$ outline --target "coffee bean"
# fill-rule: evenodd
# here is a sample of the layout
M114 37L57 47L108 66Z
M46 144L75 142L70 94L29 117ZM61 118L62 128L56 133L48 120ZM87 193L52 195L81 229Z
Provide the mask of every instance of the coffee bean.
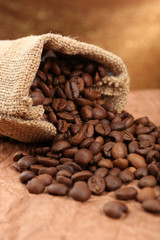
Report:
M97 195L103 194L102 193L105 189L105 183L104 179L100 176L95 175L91 177L88 179L88 186L92 193L96 194Z
M27 169L28 168L35 163L35 160L33 156L29 155L26 155L24 156L18 160L17 164L20 169Z
M42 165L37 165L35 164L30 166L30 170L33 171L37 176L38 174L40 169L44 168L44 166Z
M57 170L55 167L42 167L44 168L40 168L38 172L38 174L48 174L52 176L54 176L56 174Z
M31 93L30 96L31 97L33 102L33 106L35 106L43 104L43 103L45 100L45 99L44 95L40 92L37 92L35 91Z
M71 78L71 80L66 82L65 87L65 93L67 98L71 100L76 99L80 96L79 95L80 91L78 86L74 78Z
M109 191L113 191L121 187L122 183L120 179L116 176L112 175L109 175L105 177L106 187L107 190Z
M68 186L72 186L72 180L69 178L65 176L63 176L57 175L56 177L56 181L59 183L61 183Z
M77 152L75 153L74 157L74 161L80 164L82 164L86 165L92 160L93 156L92 152L90 150L83 148L81 149Z
M28 180L26 187L30 193L39 194L43 192L45 187L45 185L37 178L32 178L29 182Z
M153 161L158 161L160 158L160 153L156 150L150 150L147 154L146 158L146 162L149 163L151 163Z
M155 192L153 188L149 187L144 187L146 188L141 189L138 193L136 197L136 198L139 202L143 202L147 200L154 199L155 197Z
M89 149L92 153L94 155L95 155L101 152L102 148L102 147L101 143L95 141L91 143Z
M76 104L79 106L92 105L92 101L89 100L84 98L79 98L75 99Z
M141 178L138 182L138 186L141 188L148 187L154 187L157 183L157 181L155 177L150 175L146 176L145 176Z
M92 62L88 62L90 63L87 63L84 70L86 70L84 71L91 74L95 71L96 67L95 64Z
M99 154L94 155L91 161L91 164L97 164L101 159L102 161L102 153L97 153Z
M135 172L135 176L138 180L139 179L143 177L148 175L148 168L146 167L142 167L138 168Z
M92 111L93 115L93 119L100 119L98 120L106 118L107 112L106 114L106 110L102 107L98 105L98 106L93 108L93 113Z
M95 130L99 135L103 136L107 136L110 132L110 126L104 123L98 123L97 125L96 123Z
M101 143L102 146L104 144L104 140L103 137L99 136L95 139L95 142L97 142Z
M71 126L71 131L74 136L76 134L79 133L80 129L81 129L81 125L79 124L75 124Z
M53 109L57 112L60 112L65 110L67 103L67 101L65 99L61 98L54 98L52 104Z
M80 148L87 148L91 145L92 141L93 143L95 139L92 137L88 137L90 138L87 138L84 140L83 141L80 145Z
M155 199L150 199L152 200L147 200L142 203L142 207L147 211L153 213L160 213L160 201L159 201Z
M93 80L92 76L88 73L83 73L82 77L84 81L85 87L91 87L93 82Z
M124 139L123 136L122 132L116 131L111 131L108 136L112 138L114 138L112 139L116 142L123 142Z
M157 162L151 162L148 166L148 170L150 174L156 177L157 177L159 169Z
M62 165L67 166L71 166L74 170L75 171L81 171L82 169L80 165L74 162L67 162Z
M70 190L69 195L70 196L75 200L78 201L86 201L90 198L91 194L91 192L88 187L86 183L82 181L78 181L76 182L75 182L72 189Z
M68 130L68 125L66 121L61 119L59 119L57 123L57 128L59 132L64 133Z
M110 175L118 177L121 171L119 168L116 168L114 167L108 171L108 175Z
M85 135L84 130L82 127L81 129L77 134L70 138L69 139L70 144L74 146L80 144L84 139L84 133Z
M36 154L40 155L44 155L48 153L49 151L50 153L51 148L49 147L40 147L42 148L37 148L35 149L36 153Z
M138 142L134 141L131 141L128 145L129 154L130 153L135 153L138 148Z
M63 156L65 157L69 157L70 158L71 156L71 159L78 150L78 148L77 147L73 147L69 149L68 149L63 152Z
M79 181L86 180L92 176L93 174L93 173L87 170L84 170L73 174L71 178L73 181Z
M42 184L43 182L44 186L47 186L51 184L52 182L52 176L48 174L41 174L37 176L37 180L38 178L41 182Z
M98 176L102 177L103 178L107 175L108 171L108 169L103 167L98 168L95 172L95 175Z
M58 165L59 163L59 161L53 158L45 157L44 157L37 155L36 157L36 161L42 165L49 167L53 167Z
M67 101L65 110L69 112L76 110L76 106L74 102L70 100L68 101Z
M92 101L97 99L101 97L101 93L90 88L84 88L84 89L83 93L86 98Z
M62 171L58 171L56 175L57 176L62 176L70 178L72 175L72 173L70 171L66 170L60 170Z
M114 159L121 158L125 158L127 154L127 149L125 144L121 142L117 142L119 143L115 143L112 148L111 153L112 151L112 155Z
M127 184L133 181L134 179L134 174L130 171L127 169L123 170L121 173L120 171L119 177L123 183Z
M53 111L49 113L48 117L48 121L54 124L58 123L57 122L57 117Z
M25 171L23 171L20 175L20 180L22 183L26 183L27 182L33 178L35 177L35 173L31 171L27 170Z
M115 195L117 199L122 200L130 200L135 198L137 194L137 190L133 187L124 187L126 188L121 188L115 191Z
M15 153L13 157L13 161L17 161L23 157L27 155L28 155L28 153L24 151L19 151Z
M135 167L135 168L146 167L147 165L144 158L141 156L137 154L133 153L132 153L128 155L127 158L131 165Z
M115 159L113 162L114 167L120 168L122 170L127 168L128 166L128 160L123 158L117 158L119 159Z
M63 157L59 159L59 163L61 164L65 164L64 163L73 161L73 159L71 158L63 158Z
M58 141L54 143L53 142L52 148L52 152L62 152L67 149L70 148L70 143L66 141L62 141L64 140L60 141L62 140Z
M86 105L82 107L81 110L81 116L82 120L87 121L90 119L92 119L93 114L92 107L88 105Z
M59 183L51 183L53 184L49 185L47 189L49 194L51 194L61 196L67 195L67 194L69 190L69 189L66 185Z
M128 213L128 209L126 205L124 203L116 202L109 202L105 204L104 207L103 212L104 210L105 215L109 216L107 217L115 218L119 218L123 215L121 214L125 214Z
M94 136L94 126L91 124L87 124L83 126L85 127L85 136L86 138L90 138Z
M113 168L113 162L109 159L105 159L103 157L100 161L99 160L97 165L100 167Z

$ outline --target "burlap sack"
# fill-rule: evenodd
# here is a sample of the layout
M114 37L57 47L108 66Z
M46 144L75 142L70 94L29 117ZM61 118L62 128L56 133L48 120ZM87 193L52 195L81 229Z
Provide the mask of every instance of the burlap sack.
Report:
M129 91L129 79L126 67L120 58L111 53L93 45L77 41L68 37L64 37L60 35L50 33L38 36L30 36L15 40L0 41L0 134L25 142L37 142L52 139L56 132L56 128L51 123L42 121L41 118L44 111L43 106L32 106L32 100L29 96L29 89L39 67L43 48L48 49L52 49L63 53L72 55L79 54L91 59L95 60L109 67L117 76L105 76L94 88L102 92L107 99L109 98L110 101L118 111L123 110L126 103L128 91Z

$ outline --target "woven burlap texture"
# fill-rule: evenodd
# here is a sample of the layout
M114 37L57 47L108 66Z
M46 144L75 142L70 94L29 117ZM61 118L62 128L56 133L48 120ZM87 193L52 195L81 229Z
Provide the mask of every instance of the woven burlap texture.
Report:
M56 133L56 128L51 123L42 121L41 118L44 112L43 106L32 106L32 100L29 96L29 89L39 67L43 48L50 49L66 54L74 55L78 54L103 64L111 69L115 74L115 76L106 76L95 86L92 87L102 92L110 101L118 111L123 110L126 103L129 90L129 78L126 67L122 60L115 55L96 46L75 40L69 37L64 37L58 34L53 34L49 33L37 36L30 36L15 40L7 40L0 41L0 134L25 142L38 142L52 139Z

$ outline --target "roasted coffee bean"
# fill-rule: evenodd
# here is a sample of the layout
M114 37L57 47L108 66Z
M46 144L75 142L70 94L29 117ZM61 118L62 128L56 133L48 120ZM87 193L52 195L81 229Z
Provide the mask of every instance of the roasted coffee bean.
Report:
M29 182L28 180L26 187L30 193L39 194L43 192L45 188L45 185L37 178L32 178Z
M85 136L84 130L82 127L81 129L77 134L70 138L69 139L70 144L73 146L80 144L84 139L84 134Z
M73 147L69 149L68 149L63 152L63 156L68 158L72 158L78 150L78 148L77 147Z
M71 178L73 181L79 181L86 180L92 176L93 174L93 173L87 170L84 170L73 174Z
M20 175L20 180L22 183L26 183L27 182L36 176L34 172L27 170L25 171L23 171Z
M126 205L124 203L116 202L109 202L105 204L104 207L103 212L104 210L105 215L106 215L111 218L119 218L124 214L128 213L128 209Z
M156 150L151 150L147 153L146 160L147 163L151 163L152 161L156 161L160 160L160 153Z
M128 166L128 160L123 158L118 158L113 161L113 166L118 168L122 170L127 168Z
M61 112L57 113L57 116L62 119L66 120L68 122L74 122L74 117L71 113L65 112Z
M30 166L30 170L33 171L37 176L38 174L40 169L45 168L43 167L45 166L41 165L36 164L38 165L35 164Z
M68 101L67 101L65 110L69 112L76 110L76 106L74 102L70 100Z
M100 76L98 72L96 72L94 78L94 82L95 84L101 80Z
M87 121L90 119L92 119L93 114L92 107L88 105L86 105L82 107L81 110L81 116L82 120Z
M54 98L52 104L53 109L57 112L60 112L65 110L67 103L67 101L65 99L61 98Z
M59 183L51 183L53 184L49 185L47 189L49 194L51 194L61 196L67 195L67 194L69 190L69 189L66 185Z
M81 129L81 125L79 124L75 124L71 126L71 131L74 136L76 134L79 133L80 129Z
M141 188L148 187L152 187L156 186L157 182L156 178L154 176L148 175L149 176L145 176L141 178L138 182L138 186Z
M137 194L137 190L133 187L123 187L125 188L121 188L115 191L115 195L117 199L122 200L130 200L135 198Z
M93 119L97 119L102 120L100 119L105 119L107 114L105 109L102 107L98 105L98 106L93 108L92 115L93 113Z
M143 202L147 200L154 199L155 197L155 192L153 188L149 187L144 187L146 188L141 189L138 193L136 197L136 198L139 202Z
M55 141L57 142L53 143L52 148L52 152L62 152L67 149L71 147L69 146L71 146L69 142L67 141L59 140L61 141Z
M38 178L40 180L43 185L44 183L44 186L47 186L51 184L52 182L52 176L48 174L41 174L37 176L37 180Z
M36 162L34 157L30 155L26 155L24 156L18 160L17 164L20 169L26 169L30 167L32 165L36 163L34 162Z
M112 148L111 153L112 151L112 155L114 159L121 158L125 158L127 154L127 149L125 144L121 142L118 142L117 144L116 142Z
M27 155L28 155L28 153L24 151L19 151L15 153L13 157L13 161L17 161L23 157Z
M57 62L57 59L54 59L54 61L52 61L51 70L52 68L52 73L55 75L60 75L61 73L59 66Z
M40 92L35 91L31 93L30 96L31 97L33 102L33 106L35 106L43 104L43 103L45 100L45 99L44 95Z
M40 155L44 155L48 153L49 151L50 153L51 147L40 147L42 148L37 148L35 149L36 153L36 154Z
M58 165L59 163L59 161L53 158L45 157L44 157L37 155L36 157L36 161L42 165L49 167L53 167Z
M70 190L69 195L71 197L75 200L78 201L86 201L90 198L91 194L91 192L88 187L86 183L83 181L78 181L76 182L75 182L72 189Z
M142 207L147 211L153 213L160 213L160 201L159 201L155 199L150 199L152 200L147 200L142 203Z
M41 174L48 174L52 176L54 176L56 174L57 170L55 167L42 167L44 168L40 168L38 172L39 176Z
M107 136L110 132L111 131L110 126L104 123L98 123L97 125L96 123L95 130L99 135L103 136Z
M70 75L72 77L76 77L82 75L83 71L81 70L77 70L77 69L73 71L72 71Z
M61 119L59 119L57 123L57 128L60 133L65 133L68 129L68 125L66 121Z
M151 175L157 177L159 169L157 162L151 162L148 166L148 170Z
M63 176L56 176L56 181L59 183L61 183L68 186L72 186L72 180L70 178Z
M100 167L113 168L113 162L109 159L105 159L103 158L99 161L98 161L97 165Z
M134 118L131 116L129 117L124 118L122 122L125 124L125 128L129 128L133 125L134 121Z
M92 74L93 74L96 68L95 64L92 62L88 62L85 66L84 71L85 69L85 72Z
M88 73L83 73L82 78L83 78L85 87L91 87L93 82L93 80L92 76Z
M107 72L107 68L101 65L99 66L98 67L98 71L100 75L102 78L106 76L108 71Z
M44 82L40 81L39 83L39 87L44 95L45 96L49 98L51 97L51 93L49 88L48 87Z
M54 124L58 123L57 122L57 117L53 111L49 113L48 117L48 121Z
M79 106L92 105L92 101L89 100L84 98L77 98L76 100L75 98L75 103Z
M128 145L129 154L130 153L135 153L138 148L138 142L134 141L131 141Z
M79 97L80 91L78 86L74 78L75 77L71 78L71 80L66 82L65 87L65 94L67 98L71 100L76 99Z
M66 170L60 170L62 171L58 171L56 175L57 176L62 176L70 178L72 175L72 173L70 171Z
M127 158L130 164L136 168L144 167L148 166L147 165L144 158L141 156L137 154L133 153L132 153L128 155Z
M137 140L141 141L142 140L146 140L150 141L151 144L154 144L156 142L156 138L154 136L147 134L140 134L139 136L138 134Z
M84 88L84 89L83 93L86 98L92 101L97 99L101 97L101 93L90 88Z
M108 171L108 175L110 175L118 177L121 171L119 168L116 168L114 167Z
M106 190L109 191L113 191L121 187L122 183L120 179L116 176L112 175L109 175L105 177L106 186Z
M144 116L146 117L142 117L135 120L135 122L137 125L142 124L145 126L148 126L149 122L149 121L148 117Z
M91 124L88 124L84 125L85 129L84 127L85 131L85 136L86 138L90 138L94 136L94 126Z
M122 132L123 140L127 142L129 142L133 141L134 137L133 134L126 130L123 130Z
M110 126L112 131L115 130L124 130L125 129L125 125L124 122L111 122Z
M95 172L95 175L98 176L102 177L103 179L108 173L108 169L103 167L98 168Z
M146 167L142 167L138 168L135 172L135 176L138 180L139 179L143 177L148 175L148 168Z
M73 167L68 165L66 165L62 164L64 165L59 165L56 167L57 171L65 170L69 171L73 174L75 171Z
M98 195L102 194L102 193L105 189L105 182L103 178L104 177L102 177L98 175L95 175L91 177L88 179L88 186L92 193L96 194L94 195Z
M99 154L94 155L91 161L91 164L97 164L101 159L102 161L102 153L97 153Z
M108 136L112 138L114 138L112 139L116 142L123 142L124 139L123 136L122 132L116 131L111 131Z
M104 144L104 140L103 137L99 136L95 139L95 142L97 142L101 143L102 146Z
M75 171L81 171L82 169L80 165L74 162L67 162L62 165L67 166L71 166L74 170Z
M95 141L91 143L89 149L92 153L94 155L95 155L101 152L102 148L102 147L101 143Z
M129 171L131 170L126 169L124 170L121 172L120 171L119 177L123 183L127 184L133 181L134 180L134 176L133 172Z
M83 148L79 150L77 150L79 151L75 153L74 157L74 161L79 164L82 164L86 165L92 160L93 156L92 152L90 150Z
M106 143L103 147L103 153L104 153L106 157L111 157L111 150L113 146L115 143L110 141Z
M73 161L73 159L71 158L63 158L63 157L59 159L59 163L61 164L65 164L64 163Z
M92 165L88 167L88 170L94 173L97 169L97 166L96 165Z
M95 139L92 137L88 137L90 138L87 138L84 140L83 141L80 145L80 148L88 148L92 142L94 142Z

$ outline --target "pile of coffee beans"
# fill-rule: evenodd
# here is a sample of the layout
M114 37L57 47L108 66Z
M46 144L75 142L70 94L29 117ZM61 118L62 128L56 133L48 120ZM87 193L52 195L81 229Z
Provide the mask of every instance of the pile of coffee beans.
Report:
M50 54L44 51L41 64L34 80L30 88L29 94L33 101L33 105L43 105L44 111L43 120L48 121L56 126L58 134L54 137L53 142L45 143L34 149L30 154L22 151L16 152L13 158L13 165L20 173L20 181L25 184L30 193L39 194L44 192L54 195L63 196L67 195L72 198L78 201L87 201L92 195L99 195L114 191L115 197L115 201L106 203L104 207L104 213L108 216L114 218L119 218L124 214L128 214L128 209L124 201L134 199L140 202L144 210L154 213L160 213L160 195L156 195L154 187L160 185L160 127L149 121L148 117L143 117L135 120L133 116L125 111L119 114L108 102L104 102L102 94L92 89L95 84L102 81L102 78L107 75L114 75L111 70L93 61L77 56L69 56L58 53ZM126 185L136 180L133 186Z

